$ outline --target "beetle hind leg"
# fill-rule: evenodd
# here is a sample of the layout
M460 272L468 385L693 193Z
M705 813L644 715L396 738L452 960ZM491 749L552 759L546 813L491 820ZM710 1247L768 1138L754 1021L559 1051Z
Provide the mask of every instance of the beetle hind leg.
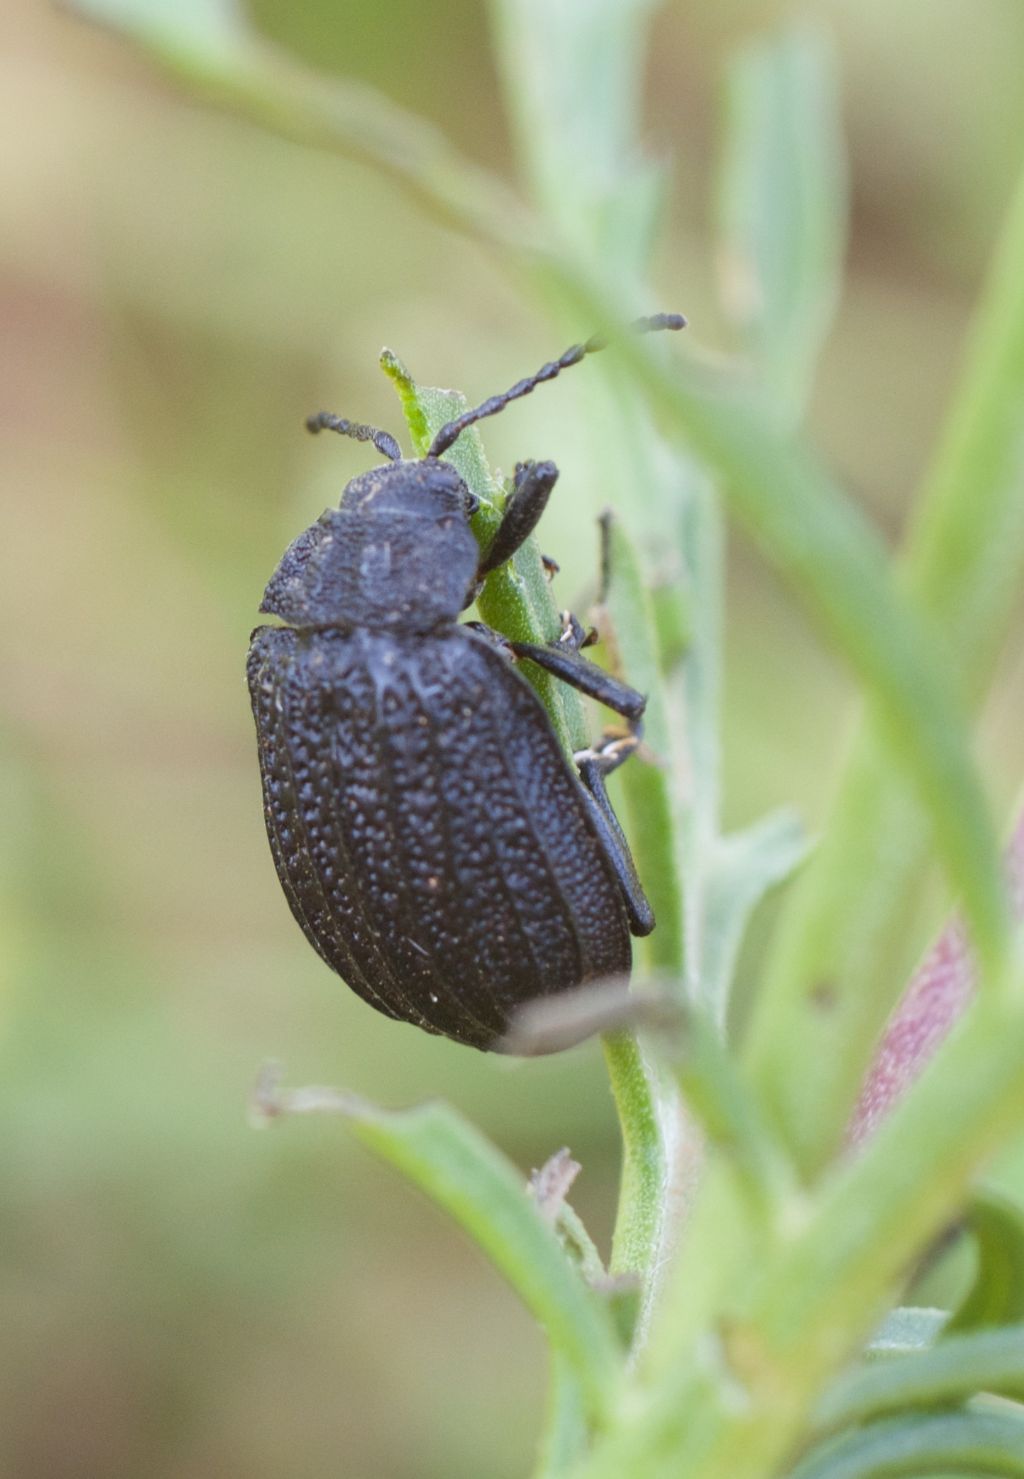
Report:
M604 852L614 872L625 905L631 933L641 937L652 933L656 919L638 876L628 842L606 792L606 778L628 760L641 742L641 718L647 702L644 696L581 655L581 650L597 638L569 612L564 612L561 637L548 645L508 642L508 646L516 657L528 659L583 693L627 719L626 732L607 732L600 743L576 753L573 757L593 821Z
M608 797L605 783L606 775L626 761L638 741L637 736L631 735L605 747L581 752L574 757L590 813L605 855L614 872L626 909L631 933L641 937L649 935L655 927L655 916L641 884L627 840Z

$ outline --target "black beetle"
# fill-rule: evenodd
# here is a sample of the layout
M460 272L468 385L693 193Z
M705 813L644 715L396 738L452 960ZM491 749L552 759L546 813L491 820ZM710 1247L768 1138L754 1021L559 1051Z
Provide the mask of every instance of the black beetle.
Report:
M561 637L547 646L510 641L479 623L457 623L487 574L509 558L534 529L558 475L553 462L520 463L498 530L482 554L468 524L478 502L443 454L464 430L605 345L597 336L440 429L425 458L406 462L389 434L321 412L306 424L370 441L389 461L349 481L337 509L328 510L289 547L266 589L260 609L286 624L255 629L248 658L248 678L258 737L266 823L275 865L290 907L310 943L351 988L384 1014L481 1049L495 1046L524 1002L630 970L630 934L649 934L655 922L605 790L604 777L631 754L646 699L579 655L588 637L567 612ZM511 663L533 662L627 718L631 731L567 760L537 694ZM682 328L682 316L662 314L636 323L638 331Z

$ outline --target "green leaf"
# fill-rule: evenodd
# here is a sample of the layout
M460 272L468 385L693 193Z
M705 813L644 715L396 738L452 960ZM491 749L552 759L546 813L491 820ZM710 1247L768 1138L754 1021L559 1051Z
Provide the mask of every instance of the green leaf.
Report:
M999 1329L944 1336L926 1350L888 1360L847 1375L828 1392L815 1414L815 1426L820 1430L834 1430L913 1408L947 1406L983 1392L1011 1398L1024 1397L1024 1323Z
M642 103L649 20L659 0L589 0L584 4L553 3L549 0L492 0L491 11L499 45L496 49L519 155L535 203L577 253L602 262L634 282L645 273L664 192L664 172L642 154L639 143L645 128Z
M681 689L676 698L681 710L683 752L677 762L680 774L690 782L682 811L679 845L681 851L688 930L685 942L684 976L687 998L692 1003L707 1009L710 999L706 989L708 963L704 956L712 870L720 838L720 749L719 724L725 571L725 529L719 497L704 471L685 479L681 534L681 548L692 621L689 643L680 669Z
M683 893L675 842L678 807L672 788L673 740L655 614L641 558L620 520L606 515L610 577L604 607L613 670L647 696L643 734L650 760L642 753L620 772L635 860L657 919L657 930L642 944L642 957L648 969L673 973L680 980L683 960Z
M703 1010L691 1008L686 1013L681 1046L674 1064L677 1080L690 1108L712 1144L726 1152L746 1195L756 1205L758 1216L776 1200L793 1194L793 1181L779 1146L772 1140L768 1122L738 1070L737 1062L724 1044L719 1027Z
M585 1451L589 1435L586 1410L576 1376L561 1356L555 1355L552 1364L552 1374L545 1423L533 1479L560 1479L569 1472Z
M798 815L785 808L770 815L743 832L719 839L713 851L704 912L701 985L703 1003L724 1030L730 993L739 947L752 913L770 889L784 881L805 858L811 845Z
M234 0L83 0L73 8L101 25L119 30L176 59L182 64L201 65L223 63L246 46L249 34L242 9Z
M967 1411L901 1418L881 1422L847 1435L810 1455L793 1470L790 1479L896 1479L900 1476L920 1476L952 1472L974 1475L1024 1476L1024 1414L1012 1410L988 1411L978 1408Z
M973 1285L950 1321L949 1332L971 1330L981 1327L1006 1324L1024 1319L1024 1214L1018 1206L996 1192L987 1190L976 1194L968 1210L965 1227L973 1236L977 1252L977 1265Z
M517 1169L475 1128L444 1103L430 1103L403 1111L385 1111L351 1094L322 1088L281 1091L269 1080L258 1089L257 1107L264 1117L305 1112L340 1114L347 1119L360 1140L400 1170L458 1222L501 1272L542 1325L555 1352L562 1356L579 1387L591 1420L601 1423L622 1362L611 1314L566 1255L553 1229L543 1220Z
M376 89L356 81L327 78L295 64L285 53L276 50L248 26L237 5L225 0L100 0L62 0L67 9L81 18L123 34L187 87L248 116L285 137L368 162L400 182L419 203L441 219L501 251L513 237L519 247L539 246L541 234L513 192L500 180L461 156L432 123L397 106Z
M740 49L729 64L725 90L725 129L717 192L722 298L761 376L789 420L797 420L805 408L818 355L830 325L839 296L846 223L846 163L838 111L838 87L832 50L821 33L801 24Z

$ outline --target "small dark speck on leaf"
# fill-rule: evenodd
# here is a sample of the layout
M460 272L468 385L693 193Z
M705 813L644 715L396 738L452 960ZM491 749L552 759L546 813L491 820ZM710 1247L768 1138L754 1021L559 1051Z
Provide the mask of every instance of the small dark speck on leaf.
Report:
M813 1006L824 1013L830 1013L837 1005L838 996L835 984L828 980L820 980L810 989L809 998Z

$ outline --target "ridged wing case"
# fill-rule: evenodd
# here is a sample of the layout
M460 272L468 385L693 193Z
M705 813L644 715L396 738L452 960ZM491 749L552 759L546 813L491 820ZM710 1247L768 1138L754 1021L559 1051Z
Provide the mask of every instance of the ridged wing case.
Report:
M630 935L622 895L595 828L588 799L561 750L536 694L498 650L466 626L448 625L431 634L260 627L253 635L247 670L259 741L266 821L274 860L290 906L310 942L351 988L381 1012L484 1049L508 1029L513 1010L533 997L630 970Z

